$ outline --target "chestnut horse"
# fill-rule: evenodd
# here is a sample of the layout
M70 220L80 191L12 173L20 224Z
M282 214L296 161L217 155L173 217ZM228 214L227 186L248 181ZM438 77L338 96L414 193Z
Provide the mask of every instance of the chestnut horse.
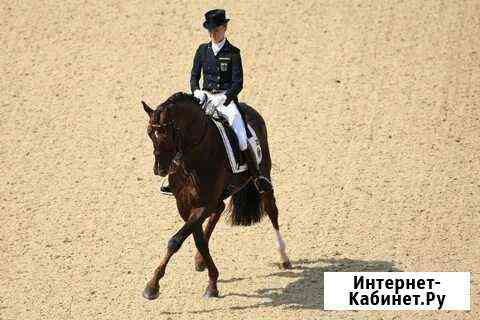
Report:
M219 273L209 252L208 241L221 214L225 208L224 200L231 195L228 209L231 225L250 225L260 221L263 215L267 213L276 232L277 245L282 261L282 268L290 268L291 264L286 254L285 243L279 231L278 213L273 190L260 194L256 188L248 171L236 174L232 173L222 140L215 124L206 116L197 99L187 93L177 92L154 110L142 101L143 107L149 118L147 132L153 143L154 153L154 174L162 176L169 175L168 179L176 200L178 211L185 223L168 241L167 252L147 284L143 293L146 299L153 300L159 296L159 280L164 276L166 267L170 259L192 233L198 251L195 257L196 271L208 270L209 282L204 297L218 297L217 281ZM264 120L255 110L246 104L241 105L246 120L255 131L260 142L262 150L262 161L259 169L270 180L271 162L267 140L267 134ZM202 223L209 217L205 232L202 228Z

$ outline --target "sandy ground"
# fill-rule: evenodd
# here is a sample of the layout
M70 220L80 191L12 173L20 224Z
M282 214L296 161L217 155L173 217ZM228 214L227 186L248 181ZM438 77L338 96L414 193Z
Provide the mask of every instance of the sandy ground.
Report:
M0 143L0 319L478 319L480 303L480 239L480 3L476 1L271 1L211 2L167 1L75 1L4 1L0 6L1 72ZM281 225L295 269L279 271L274 232L268 219L255 227L241 228L219 223L210 247L221 273L219 286L221 298L206 301L201 298L208 276L193 270L194 243L190 238L172 261L161 284L160 298L152 303L141 298L142 289L165 250L167 240L181 224L172 199L158 194L159 178L152 175L152 148L145 131L146 117L140 105L141 98L155 105L177 91L188 91L188 77L195 48L208 37L201 26L203 12L215 6L225 7L231 16L229 39L242 49L246 84L240 98L256 107L267 119ZM323 275L324 271L472 271L472 312L332 312L323 310Z

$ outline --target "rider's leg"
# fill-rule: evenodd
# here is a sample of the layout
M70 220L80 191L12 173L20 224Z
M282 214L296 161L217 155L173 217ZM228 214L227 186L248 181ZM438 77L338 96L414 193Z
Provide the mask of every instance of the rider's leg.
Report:
M253 178L256 186L260 193L272 190L271 182L265 177L261 175L260 169L256 157L255 152L247 141L247 137L245 124L239 112L237 107L232 100L227 106L222 106L216 109L228 119L229 125L233 128L238 140L240 149L246 160L249 171Z
M245 126L237 107L233 100L227 106L223 105L218 107L217 110L220 113L227 119L229 125L234 131L237 137L237 138L241 152L247 149L247 138Z

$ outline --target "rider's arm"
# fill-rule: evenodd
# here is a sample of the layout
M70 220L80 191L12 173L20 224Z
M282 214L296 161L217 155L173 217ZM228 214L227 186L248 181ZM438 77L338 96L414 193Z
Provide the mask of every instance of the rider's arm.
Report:
M243 73L242 62L239 48L232 55L232 85L230 89L225 92L226 98L225 105L229 104L231 100L239 94L243 87Z
M190 85L192 93L196 90L200 89L199 85L199 81L201 76L202 62L202 49L201 51L202 45L200 45L197 49L193 62L193 64L191 72Z

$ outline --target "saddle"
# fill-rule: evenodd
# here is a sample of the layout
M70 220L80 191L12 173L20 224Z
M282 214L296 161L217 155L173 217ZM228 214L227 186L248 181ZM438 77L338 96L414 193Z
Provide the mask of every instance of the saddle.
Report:
M220 114L215 117L212 117L212 120L217 124L218 122L222 125L233 153L239 165L241 165L245 164L245 160L241 155L241 149L240 151L238 140L234 131L230 126L226 118L225 118ZM221 130L220 127L219 130ZM219 133L222 134L222 132ZM218 129L218 124L217 127Z
M227 120L219 113L215 113L213 117L210 118L216 126L223 142L232 173L240 173L248 170L245 160L242 156L239 146L238 140L234 131L230 126ZM262 154L260 144L254 129L245 121L245 117L246 105L243 103L238 103L237 106L244 121L247 135L247 140L256 152L257 163L260 163L262 159Z

